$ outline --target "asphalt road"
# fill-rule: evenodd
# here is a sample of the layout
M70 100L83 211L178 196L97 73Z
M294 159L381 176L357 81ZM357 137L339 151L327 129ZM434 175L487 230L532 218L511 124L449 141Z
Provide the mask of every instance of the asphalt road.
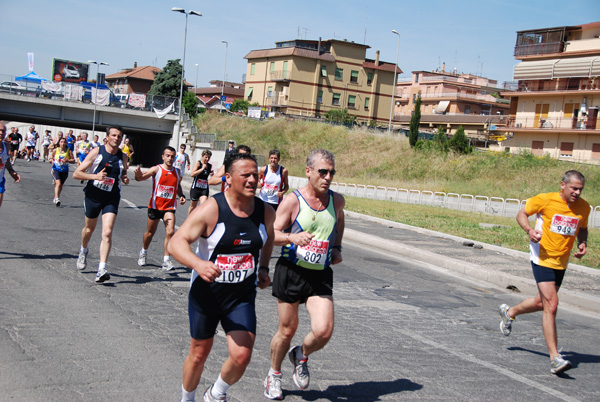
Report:
M22 183L15 184L9 179L0 214L0 304L0 401L176 401L180 399L181 367L189 345L187 318L187 293L190 270L180 267L168 273L160 270L164 230L160 228L150 248L149 267L138 267L136 261L146 223L146 207L150 191L150 182L125 185L108 265L112 278L104 286L93 283L98 260L100 226L92 238L87 270L80 274L75 267L83 219L83 185L70 178L61 197L63 207L55 208L48 164L18 161L16 167L23 177ZM309 390L296 390L290 377L291 364L283 362L285 401L391 401L406 400L473 401L506 399L518 401L543 400L600 401L600 322L597 315L587 315L563 308L558 311L559 343L575 367L560 378L551 374L539 314L519 317L509 338L499 334L497 307L502 302L513 304L525 296L438 270L435 266L375 250L369 244L345 243L343 263L335 266L336 328L331 343L310 358L311 382ZM264 401L262 382L269 368L269 340L277 328L276 304L269 290L260 291L257 298L258 332L253 359L243 379L229 391L233 401ZM215 380L226 353L225 338L220 330L199 387L198 401L203 390ZM307 314L302 310L298 342L308 329ZM187 214L187 205L176 214L180 223Z

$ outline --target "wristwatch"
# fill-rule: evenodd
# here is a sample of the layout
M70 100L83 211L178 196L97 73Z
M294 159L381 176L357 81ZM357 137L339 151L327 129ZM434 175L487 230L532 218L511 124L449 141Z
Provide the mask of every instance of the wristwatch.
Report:
M342 246L340 245L334 245L332 248L336 249L341 252L342 252Z

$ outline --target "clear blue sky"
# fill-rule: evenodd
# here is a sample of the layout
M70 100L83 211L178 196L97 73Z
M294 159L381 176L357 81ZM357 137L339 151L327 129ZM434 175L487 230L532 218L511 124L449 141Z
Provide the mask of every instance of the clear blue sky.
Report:
M227 81L240 82L246 70L245 56L250 50L274 47L274 42L299 38L314 39L344 39L369 45L366 57L374 59L376 49L381 51L381 60L395 62L397 38L391 31L395 28L401 35L400 42L399 67L407 74L415 70L435 70L445 61L447 71L455 68L460 72L479 74L502 82L511 80L514 65L513 50L518 30L583 24L600 20L599 0L498 0L420 1L390 0L369 2L364 0L328 1L271 1L115 0L88 1L82 0L49 1L45 0L0 0L2 59L0 74L3 79L28 73L27 52L35 53L34 71L45 78L50 78L52 58L59 58L85 62L90 59L108 62L110 66L101 68L108 75L132 66L155 65L162 68L169 59L182 59L185 15L170 11L172 6L201 12L203 17L189 16L186 61L186 80L195 85L197 72L198 86L208 86L208 81L223 79L225 47L220 40L228 40Z

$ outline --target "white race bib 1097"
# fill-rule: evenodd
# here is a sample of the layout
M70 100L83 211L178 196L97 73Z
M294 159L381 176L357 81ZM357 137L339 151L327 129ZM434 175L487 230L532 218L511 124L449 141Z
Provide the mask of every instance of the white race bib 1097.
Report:
M575 217L561 215L556 214L552 218L550 230L555 233L562 234L560 235L574 236L577 230L579 219Z
M173 186L167 186L161 185L159 184L157 188L156 195L158 197L168 199L173 199L175 192L175 187Z
M246 254L236 254L218 255L215 261L215 265L217 265L221 271L221 275L214 281L221 283L240 283L255 272L255 265L253 256L249 253Z
M108 177L103 180L95 180L92 182L93 186L94 186L104 191L110 192L114 186L115 180L116 179Z
M307 246L302 247L298 246L296 252L299 259L308 263L318 265L324 266L326 259L329 247L329 240L312 240Z
M279 188L277 185L274 185L269 183L265 183L262 188L264 193L267 195L274 195L278 192Z

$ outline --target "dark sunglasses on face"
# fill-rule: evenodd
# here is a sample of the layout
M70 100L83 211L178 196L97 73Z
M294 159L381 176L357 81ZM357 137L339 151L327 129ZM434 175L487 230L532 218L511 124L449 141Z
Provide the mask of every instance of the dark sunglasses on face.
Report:
M336 170L334 169L330 170L326 169L319 169L317 170L320 175L324 177L325 176L329 173L330 173L332 177L336 174Z

